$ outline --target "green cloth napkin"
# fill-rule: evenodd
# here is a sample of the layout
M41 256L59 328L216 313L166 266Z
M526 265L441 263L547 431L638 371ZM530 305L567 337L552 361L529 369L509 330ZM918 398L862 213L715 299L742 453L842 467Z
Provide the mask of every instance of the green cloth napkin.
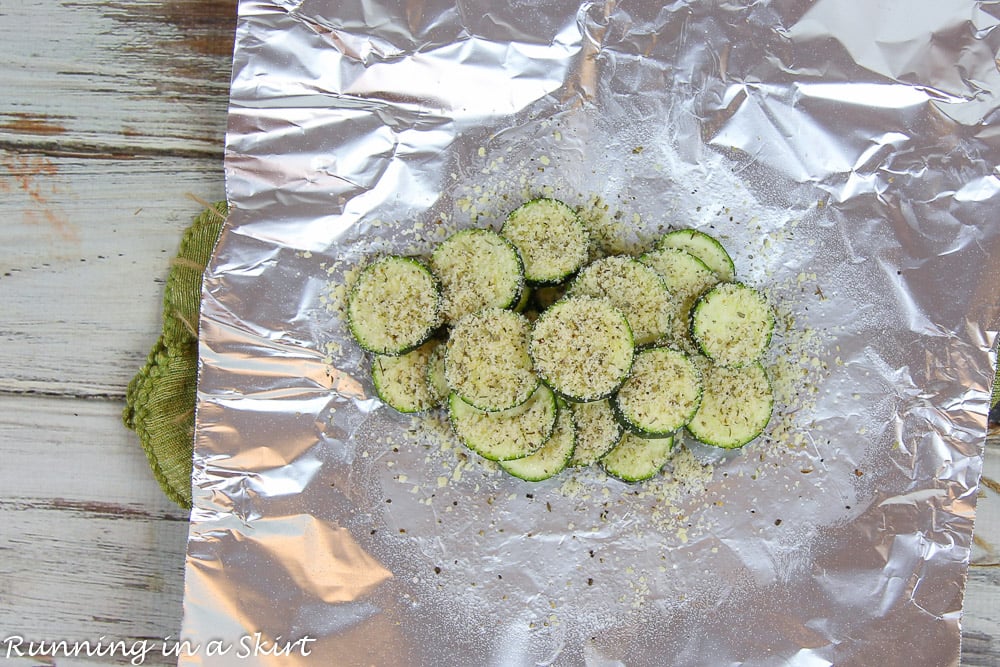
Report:
M203 275L228 212L225 201L209 205L184 232L178 254L171 263L164 293L163 328L144 365L131 381L126 392L126 404L122 416L123 424L137 433L155 478L167 496L182 507L190 509L192 500L191 479L198 354L198 330Z

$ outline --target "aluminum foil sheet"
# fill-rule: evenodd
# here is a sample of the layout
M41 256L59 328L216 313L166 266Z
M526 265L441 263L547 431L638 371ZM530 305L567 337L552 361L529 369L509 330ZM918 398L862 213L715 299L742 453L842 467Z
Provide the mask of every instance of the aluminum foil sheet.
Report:
M959 663L961 612L985 433L998 317L996 285L1000 275L998 73L1000 7L996 2L827 0L617 2L241 0L226 155L227 192L233 212L205 279L193 509L186 571L183 663L371 665L947 665ZM780 317L768 364L777 394L777 409L766 434L738 452L724 454L687 439L656 481L630 486L585 468L533 485L505 475L456 443L440 413L404 418L375 398L364 355L347 334L342 311L345 285L362 262L384 253L424 254L456 228L500 225L507 210L542 193L579 207L604 252L638 251L667 229L690 226L715 234L733 254L739 278L766 291Z

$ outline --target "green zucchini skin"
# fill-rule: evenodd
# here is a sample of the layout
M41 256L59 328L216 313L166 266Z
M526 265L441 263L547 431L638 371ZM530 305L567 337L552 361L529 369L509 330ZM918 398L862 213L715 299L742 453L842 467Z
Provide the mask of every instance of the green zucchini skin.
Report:
M446 322L453 324L464 316L489 307L508 309L516 309L525 289L524 268L520 253L508 239L489 229L470 228L456 232L437 246L431 255L430 267L441 284L442 300L442 315Z
M706 444L726 449L735 449L743 447L761 435L771 419L774 403L773 390L765 369L759 362L751 365L737 368L710 366L704 374L705 391L698 410L686 426L686 430L698 440Z
M637 354L630 376L612 398L611 403L616 417L626 429L645 438L660 438L669 436L688 423L699 407L703 391L701 373L684 352L665 347L647 349Z
M634 354L634 340L626 316L606 300L583 296L579 297L565 297L540 315L534 324L529 350L535 370L544 382L564 399L575 402L588 402L609 398L627 378L632 366ZM603 360L603 363L594 363L595 359Z
M561 282L554 284L545 286L541 286L534 289L532 299L536 309L540 312L543 312L564 296L569 284Z
M668 232L656 244L656 249L675 248L686 251L700 260L714 272L722 282L729 282L735 280L735 266L733 260L722 244L714 237L698 230L686 228Z
M569 286L567 296L588 296L607 299L625 314L633 333L635 346L643 347L662 339L670 333L674 307L672 295L663 279L656 270L630 257L622 256L609 256L595 261L580 270Z
M440 347L439 341L431 340L418 348L403 355L394 356L386 355L375 355L372 360L371 373L377 395L382 401L400 413L408 414L426 411L442 405L442 398L429 383L428 373L431 361L435 353Z
M399 356L416 349L432 337L442 323L440 285L428 267L417 258L395 255L389 255L374 262L363 269L348 296L347 309L347 323L352 336L363 349L376 354Z
M500 467L511 475L530 482L538 482L551 478L566 468L573 455L576 443L576 430L573 412L563 405L559 407L554 429L546 443L534 453L522 458L498 462Z
M558 411L555 395L545 385L540 385L528 400L516 407L505 411L489 412L479 410L470 405L454 392L449 396L448 409L452 429L465 446L488 460L505 461L526 457L537 451L549 440L556 422Z
M601 459L601 465L608 474L625 482L634 483L645 481L657 475L670 458L674 445L674 437L670 436L663 438L647 439L632 433L626 433L619 444Z
M499 232L512 242L520 253L524 264L525 278L530 285L552 285L562 282L579 270L588 260L590 249L589 233L575 211L561 200L544 197L540 197L526 202L510 213Z
M484 411L499 411L513 408L527 400L539 385L539 378L533 370L529 350L531 324L523 315L505 309L487 308L464 317L454 326L446 346L445 361L445 378L449 387L471 405Z
M706 445L735 450L762 436L774 412L774 391L761 360L769 347L775 326L775 312L764 293L736 280L733 260L716 238L694 229L675 230L661 237L654 248L637 257L597 252L579 213L559 200L540 196L510 211L499 233L489 229L466 229L452 234L431 253L426 264L413 256L387 255L362 268L348 293L346 325L362 349L372 354L371 373L377 396L396 411L409 414L445 406L452 429L464 445L515 477L534 483L550 478L569 466L600 465L608 475L632 484L657 476L672 454L681 428Z
M755 363L762 357L769 347L775 324L774 312L764 296L758 291L742 283L720 283L701 296L694 305L691 316L691 336L701 353L718 365L733 367L743 366Z
M720 282L718 275L696 257L685 251L677 248L662 248L652 250L640 256L638 260L654 269L663 279L672 296L672 320L669 338L673 345L690 353L698 350L691 338L690 331L691 311L697 299L703 294Z
M573 411L576 428L576 444L573 455L568 465L575 467L589 466L597 462L620 442L626 430L615 416L609 400L604 400L585 403L569 403L568 408Z
M446 346L444 341L438 341L433 348L429 357L426 372L426 381L430 392L437 406L443 405L446 401L450 392L444 372L445 364Z

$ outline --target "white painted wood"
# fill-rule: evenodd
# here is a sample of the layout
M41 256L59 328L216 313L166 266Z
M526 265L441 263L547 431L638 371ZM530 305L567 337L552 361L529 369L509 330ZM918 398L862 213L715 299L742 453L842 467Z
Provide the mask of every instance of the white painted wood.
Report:
M201 207L186 196L188 192L210 201L223 198L222 151L236 1L134 0L124 3L7 0L0 7L0 191L0 400L0 640L15 634L28 638L76 640L166 638L180 629L187 514L165 499L150 472L137 438L119 422L126 383L142 363L159 330L163 282L182 231ZM114 660L54 659L51 664L128 664L122 656ZM172 659L152 656L143 664L174 664ZM48 664L26 658L13 664Z
M9 193L0 198L0 228L8 245L0 257L0 338L8 343L0 346L0 391L89 396L123 396L124 386L141 365L158 334L164 280L184 229L202 207L185 196L188 192L210 200L225 198L220 160L169 156L116 160L93 159L0 151L0 159L22 165L12 176L0 171L0 184L14 182Z
M162 638L176 635L180 625L187 515L164 498L148 470L136 437L119 423L126 383L142 363L159 330L162 283L184 227L201 208L185 196L187 192L210 201L223 198L222 153L236 0L72 0L1 0L0 5L0 190L0 410L0 635L73 640ZM977 521L978 545L970 572L963 621L965 665L1000 665L1000 494L984 490ZM1000 436L988 447L986 475L1000 482ZM54 665L128 664L119 660L54 660ZM171 660L153 655L143 664L173 664ZM40 661L25 659L10 664L38 666Z
M148 469L145 456L133 435L119 425L120 402L20 395L0 398L0 562L0 640L14 635L35 639L95 641L102 636L115 639L162 638L180 631L183 567L188 515L164 498Z
M977 515L975 527L975 545L971 560L973 565L985 568L997 568L1000 572L1000 428L998 428L988 437L981 486L977 504Z
M124 2L77 0L73 2L6 0L0 8L0 62L4 62L0 117L0 145L20 147L42 144L57 154L128 156L136 153L217 156L224 129L236 11L236 0L131 0Z
M1000 429L996 429L988 438L984 463L983 482L978 500L975 533L976 546L973 552L963 607L963 665L971 666L1000 667L1000 483Z

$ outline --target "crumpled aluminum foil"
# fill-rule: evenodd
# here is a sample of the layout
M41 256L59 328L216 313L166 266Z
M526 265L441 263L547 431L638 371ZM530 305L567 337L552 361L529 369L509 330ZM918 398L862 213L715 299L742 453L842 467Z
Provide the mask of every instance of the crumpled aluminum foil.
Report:
M388 665L957 665L962 597L970 549L998 321L995 287L1000 265L997 95L1000 10L995 2L850 0L722 2L362 2L241 0L225 164L232 214L205 279L192 519L186 567L184 636L192 649L181 663ZM448 230L497 224L505 213L530 194L553 194L579 207L626 249L636 249L669 227L693 226L716 234L733 254L740 279L766 289L782 317L770 359L780 401L767 436L728 456L691 442L655 483L630 487L586 469L533 485L502 475L455 444L440 417L404 418L374 399L366 358L348 337L338 305L351 270L380 252L426 253Z

